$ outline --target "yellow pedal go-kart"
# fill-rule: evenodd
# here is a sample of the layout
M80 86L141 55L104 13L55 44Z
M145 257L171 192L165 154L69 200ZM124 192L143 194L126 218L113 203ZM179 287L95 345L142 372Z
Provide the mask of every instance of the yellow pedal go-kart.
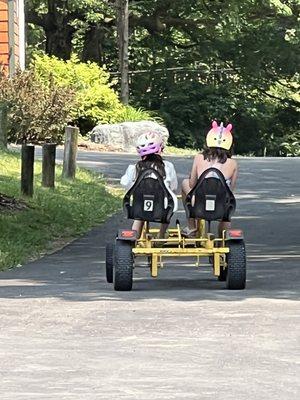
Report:
M150 229L150 222L169 223L173 214L174 201L162 178L156 170L148 169L142 172L138 177L134 185L124 197L123 204L128 218L145 221L141 236L137 238L137 232L129 229L120 229L114 243L107 244L106 251L106 273L107 281L114 284L114 289L118 291L131 291L133 284L133 274L135 262L138 257L148 257L152 277L157 278L159 269L163 267L164 257L194 257L196 267L203 266L200 262L201 258L208 257L213 266L213 272L219 281L226 281L227 289L241 290L245 288L246 282L246 253L243 232L239 229L223 230L221 238L211 233L211 221L230 221L231 217L235 210L236 204L234 196L227 185L224 177L220 171L214 168L210 168L201 175L196 185L188 195L184 204L188 218L195 218L198 222L198 231L195 238L186 238L182 236L179 221L176 221L176 227L167 230L167 239L158 239L159 229Z

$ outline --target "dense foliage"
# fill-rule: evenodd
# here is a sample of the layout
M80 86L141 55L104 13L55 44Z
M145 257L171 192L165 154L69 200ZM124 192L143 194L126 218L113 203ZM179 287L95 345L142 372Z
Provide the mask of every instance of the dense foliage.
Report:
M88 133L97 123L117 123L127 121L137 121L151 119L155 119L150 112L147 112L140 108L125 106L121 104L116 93L109 82L109 74L95 63L90 62L84 63L79 61L77 57L72 56L70 60L64 61L53 56L41 55L34 55L29 68L24 72L18 71L13 78L8 78L5 73L0 71L0 102L8 104L8 138L9 142L22 143L28 142L35 143L42 143L46 141L62 142L64 129L67 123L77 124L81 129L81 133Z
M35 55L32 64L32 68L39 79L45 85L52 80L57 86L71 90L75 93L76 102L72 108L71 116L73 121L80 127L82 133L86 133L92 129L97 123L117 123L127 121L137 121L145 119L152 119L151 114L146 112L141 109L136 109L130 106L126 107L120 103L116 92L112 89L109 74L102 68L93 62L80 62L76 56L72 56L70 60L64 61L54 56L41 55Z
M117 115L122 112L123 107L119 101L117 94L110 88L108 73L94 63L82 63L74 56L66 62L55 57L45 56L34 56L33 68L40 80L45 84L52 79L59 87L72 89L76 95L76 105L72 110L72 115L74 120L79 121L80 125L84 124L93 126L99 122L104 123L115 122Z
M131 74L131 104L160 112L171 132L171 143L182 146L201 146L205 132L212 118L230 120L235 127L236 146L239 153L299 155L299 107L300 103L299 88L299 15L300 5L298 0L184 0L133 0L129 2L130 12L130 69L135 72ZM28 37L32 48L36 46L50 54L68 60L74 51L82 61L94 61L112 71L117 71L118 57L116 46L116 16L114 0L75 0L71 2L64 0L27 0Z

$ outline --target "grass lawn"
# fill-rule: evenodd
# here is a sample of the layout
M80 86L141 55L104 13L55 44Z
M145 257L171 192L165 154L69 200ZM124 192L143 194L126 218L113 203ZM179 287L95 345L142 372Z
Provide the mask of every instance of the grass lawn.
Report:
M62 167L56 166L56 186L54 190L43 188L41 184L41 162L36 161L35 166L35 178L34 195L33 199L23 198L30 208L22 211L0 211L0 270L15 266L23 263L53 249L59 243L64 243L84 233L90 228L103 221L121 207L120 197L108 190L102 177L86 170L78 169L75 182L66 181L61 178ZM21 199L20 190L20 175L21 167L19 154L0 150L0 193Z
M181 157L188 156L194 156L200 153L201 151L197 149L185 148L185 149L167 145L165 149L164 150L164 154L166 155L170 155L183 156Z

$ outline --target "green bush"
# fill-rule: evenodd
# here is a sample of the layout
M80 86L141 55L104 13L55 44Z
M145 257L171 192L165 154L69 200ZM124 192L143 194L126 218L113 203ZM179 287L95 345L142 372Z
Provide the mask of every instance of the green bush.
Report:
M72 56L70 60L64 61L57 58L44 55L35 55L32 64L32 68L40 81L45 84L52 78L56 84L63 88L68 88L74 91L76 95L76 106L72 108L72 115L73 119L80 127L83 134L88 132L97 124L116 123L128 121L138 121L148 119L156 119L149 113L141 109L136 109L130 106L126 107L120 103L117 93L112 89L112 85L109 74L95 63L91 62L83 63L76 56Z
M18 71L12 78L8 78L2 69L0 71L0 102L5 102L8 106L8 142L23 143L27 142L38 143L49 141L60 142L62 138L63 128L70 119L71 111L75 104L75 100L74 93L68 88L59 88L51 78L42 84L36 77L33 71Z
M141 108L135 108L131 106L125 106L117 113L116 118L116 122L119 122L118 123L131 121L132 122L136 122L144 120L154 120L161 124L162 120L162 119L154 114L153 112L148 111Z
M31 66L34 70L38 78L45 84L52 78L57 85L63 88L65 87L73 90L76 94L77 106L72 108L72 118L80 123L89 123L92 125L99 123L111 123L115 122L116 114L120 113L123 107L119 100L117 95L114 90L110 87L109 78L109 74L101 68L95 63L83 63L74 55L70 60L64 61L57 58L44 55L35 55Z
M72 118L79 126L82 134L84 134L91 130L97 124L111 124L128 121L132 121L151 120L156 119L152 114L142 109L136 109L130 106L125 107L119 100L117 94L112 88L109 73L100 67L95 63L91 62L83 63L76 56L72 56L70 60L64 61L57 58L44 55L35 55L33 59L31 67L40 81L44 84L51 80L61 87L70 89L74 91L76 96L76 105L72 109Z

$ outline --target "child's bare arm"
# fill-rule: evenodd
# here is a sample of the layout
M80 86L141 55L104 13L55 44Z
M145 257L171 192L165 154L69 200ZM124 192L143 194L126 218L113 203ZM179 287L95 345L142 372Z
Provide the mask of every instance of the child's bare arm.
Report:
M199 159L199 155L195 156L191 172L190 176L189 181L190 188L192 188L196 185L198 177L197 172L197 166L200 160Z
M238 176L238 166L236 162L235 161L235 166L233 174L231 180L231 189L232 191L235 190L237 178Z

